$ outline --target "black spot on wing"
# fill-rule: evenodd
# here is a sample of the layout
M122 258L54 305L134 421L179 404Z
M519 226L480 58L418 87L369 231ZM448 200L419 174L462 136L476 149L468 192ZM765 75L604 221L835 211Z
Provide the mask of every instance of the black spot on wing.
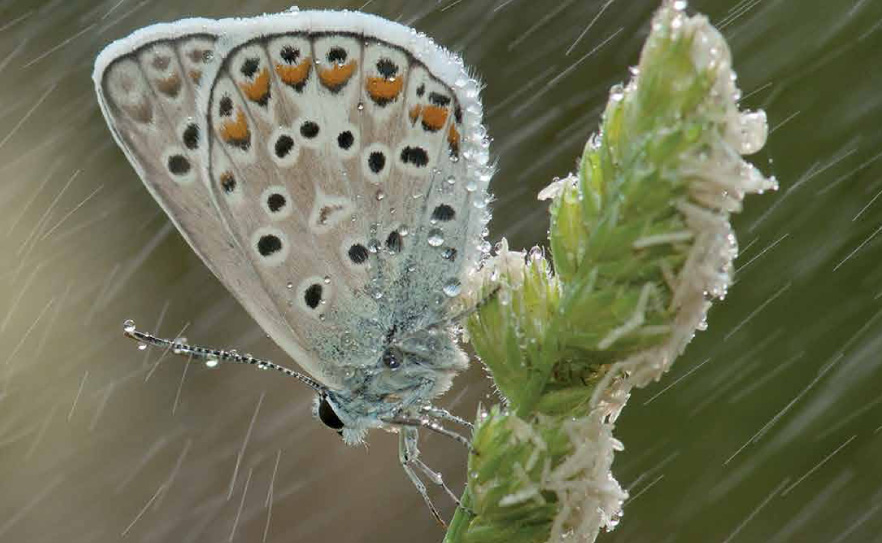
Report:
M412 164L418 167L423 167L427 165L429 160L427 151L420 147L415 147L407 146L402 151L400 157L401 161L406 164Z
M369 254L368 249L364 245L360 244L353 244L348 251L348 255L351 261L356 264L361 264L367 261Z
M182 155L174 155L169 158L167 164L169 170L172 174L180 176L185 175L190 171L191 167L189 160Z
M194 123L188 124L183 133L182 138L184 145L190 150L194 150L198 148L199 144L199 127Z
M385 168L386 160L385 155L379 151L375 151L369 154L368 160L368 164L369 168L372 172L376 174L383 170L384 166Z
M274 193L267 197L267 207L272 213L276 213L282 210L286 205L287 201L284 195L278 193Z
M257 72L260 66L260 62L259 58L247 58L242 64L240 68L242 75L248 78L252 78Z
M321 304L323 288L321 284L316 283L309 286L304 292L304 300L307 306L313 309L317 308L320 303Z
M446 204L440 204L432 211L431 220L444 222L452 220L455 216L455 210L450 206Z
M282 242L277 236L270 234L262 236L258 241L257 246L258 251L263 257L268 257L282 249Z
M388 236L385 243L388 250L393 253L397 253L401 251L403 244L403 239L401 235L398 231L391 231Z
M274 148L275 153L278 158L282 158L286 157L290 153L293 148L294 144L294 140L290 136L283 134L276 140Z
M354 141L354 136L351 131L346 130L340 133L337 138L338 145L342 150L347 150L353 145Z

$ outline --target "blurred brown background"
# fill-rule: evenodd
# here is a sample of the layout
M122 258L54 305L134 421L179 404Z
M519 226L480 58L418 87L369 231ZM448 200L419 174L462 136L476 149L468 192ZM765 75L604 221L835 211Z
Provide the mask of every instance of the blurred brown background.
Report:
M284 358L194 256L140 183L113 141L98 111L90 80L93 58L105 44L149 23L191 16L251 15L288 8L283 1L51 0L0 0L0 537L0 541L35 543L263 541L267 523L268 484L276 472L267 542L435 542L443 536L397 464L395 436L373 433L368 448L349 448L309 416L310 394L291 380L247 368L205 369L142 351L120 334L124 318L171 337L182 331L192 342L239 349L285 362ZM742 252L730 297L715 307L703 331L663 382L635 394L617 426L627 450L616 458L615 473L632 494L619 529L600 538L607 542L882 542L882 318L882 245L882 178L882 0L695 0L689 8L706 13L730 40L747 108L767 108L772 128L770 143L754 160L782 183L778 194L750 198L736 225ZM463 56L487 85L483 97L499 171L491 186L497 197L491 238L508 237L515 248L544 241L547 213L534 194L553 178L568 173L597 121L611 85L626 78L646 34L655 1L564 0L337 0L304 2L300 8L362 8L416 27ZM488 382L477 362L441 402L463 416L472 416L478 401L493 403ZM426 457L458 491L463 486L465 453L453 444L432 435L422 441ZM444 495L432 493L447 516L454 510Z

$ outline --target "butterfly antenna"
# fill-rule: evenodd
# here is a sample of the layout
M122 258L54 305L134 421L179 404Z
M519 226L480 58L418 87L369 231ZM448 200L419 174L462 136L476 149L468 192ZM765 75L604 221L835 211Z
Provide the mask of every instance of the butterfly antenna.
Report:
M195 360L204 360L211 368L220 363L230 363L254 365L261 369L274 369L288 376L293 377L320 393L325 392L325 387L310 377L270 361L256 358L247 354L243 355L233 351L220 350L190 345L183 341L177 340L170 340L156 337L148 333L137 330L133 321L127 320L124 324L124 335L129 338L135 340L144 345L150 345L163 348L168 352Z

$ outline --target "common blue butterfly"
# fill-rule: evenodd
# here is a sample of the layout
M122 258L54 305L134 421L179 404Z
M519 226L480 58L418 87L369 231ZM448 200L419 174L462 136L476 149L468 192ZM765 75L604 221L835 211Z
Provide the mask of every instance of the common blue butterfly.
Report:
M208 363L248 363L281 371L316 390L315 414L351 445L362 442L368 428L399 431L401 464L439 521L418 472L446 489L440 477L419 459L417 428L424 427L468 442L439 422L468 423L430 404L468 363L456 340L456 322L466 310L458 298L465 276L478 265L488 248L484 231L489 220L487 184L492 174L477 81L470 77L461 60L414 30L378 17L355 12L295 11L247 19L190 19L147 27L107 47L96 60L94 79L102 111L115 138L148 189L198 255L257 322L308 375L236 352L201 348L143 333L128 320L124 330L129 336Z

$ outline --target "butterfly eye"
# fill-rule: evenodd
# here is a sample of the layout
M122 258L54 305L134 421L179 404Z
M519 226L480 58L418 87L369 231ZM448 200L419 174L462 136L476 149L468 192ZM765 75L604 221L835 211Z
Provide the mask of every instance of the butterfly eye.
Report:
M387 367L391 369L395 369L399 367L401 363L398 357L390 350L386 350L383 354L382 359L383 364Z
M318 416L322 423L330 428L338 431L338 433L342 433L344 425L331 406L326 397L322 397L318 409Z

